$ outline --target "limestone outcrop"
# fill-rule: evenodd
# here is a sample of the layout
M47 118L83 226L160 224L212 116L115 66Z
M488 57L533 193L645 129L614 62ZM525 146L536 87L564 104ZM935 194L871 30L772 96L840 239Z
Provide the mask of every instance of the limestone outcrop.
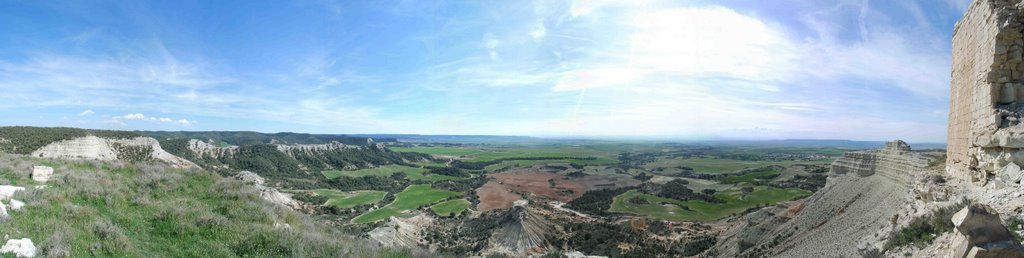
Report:
M387 247L408 248L413 248L426 243L422 238L423 232L435 223L435 219L429 215L419 214L418 215L406 218L396 217L391 217L389 221L383 226L375 229L368 233L369 238L378 242L382 245Z
M237 154L239 148L237 146L217 147L210 143L194 139L190 139L188 143L188 149L197 157L209 157L214 159L226 156Z
M934 158L910 151L910 145L898 140L887 143L885 149L850 152L834 162L826 186L819 190L805 201L793 203L789 206L772 207L737 218L738 223L722 235L715 249L720 257L859 257L861 250L868 247L860 243L878 244L878 239L864 240L878 236L880 232L893 229L893 218L914 200L914 184L926 175L926 167Z
M925 170L928 165L930 160L923 155L911 152L910 145L900 139L886 143L885 149L850 152L847 152L833 163L831 167L831 173L838 174L845 174L849 173L864 177L871 176L877 174L899 182L906 185L910 185L911 175L920 173Z
M0 253L13 253L17 257L36 257L37 250L30 238L23 238L21 239L11 239L6 242L0 249Z
M195 167L194 163L164 151L157 140L149 137L137 137L129 139L111 139L92 136L87 136L51 143L34 151L30 155L34 157L60 159L101 160L107 161L114 160L141 160L152 159L166 162L178 167Z
M0 200L6 200L11 198L14 194L16 192L25 190L25 187L14 186L8 185L0 185Z
M235 178L239 180L253 185L259 193L261 198L276 204L295 209L302 208L299 202L293 199L291 194L280 192L278 189L264 185L265 179L252 172L246 171L242 171L235 175Z
M49 181L53 173L53 168L46 166L34 166L30 176L34 181L41 182L45 182Z

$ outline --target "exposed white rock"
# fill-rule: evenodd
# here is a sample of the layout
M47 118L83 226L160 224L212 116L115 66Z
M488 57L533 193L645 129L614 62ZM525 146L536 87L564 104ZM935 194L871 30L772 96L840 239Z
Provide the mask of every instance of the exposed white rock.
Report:
M31 175L32 179L38 182L45 182L49 181L54 171L52 167L44 166L34 166Z
M7 206L2 203L0 203L0 219L5 219L9 218L9 215L7 211Z
M391 217L389 222L386 225L379 227L368 233L369 238L378 242L387 247L416 247L424 241L419 237L422 231L426 229L435 222L434 218L420 213L419 215L408 218Z
M21 201L15 199L11 199L10 202L10 208L13 210L21 210L23 206L24 208L25 203Z
M93 136L87 136L58 142L51 143L32 152L30 156L42 158L67 159L106 160L117 160L119 153L117 146L148 147L151 149L150 157L154 159L164 161L178 167L195 167L196 165L190 161L173 155L163 150L156 139L148 137L139 137L128 139L110 139Z
M5 200L10 198L18 191L24 191L26 187L22 187L7 185L0 185L0 200Z
M260 194L260 197L268 201L288 207L293 208L300 208L300 203L292 198L292 194L284 193L275 188L266 186L264 184L265 180L257 174L247 171L243 171L235 175L235 178L241 181L252 184Z
M958 242L950 249L949 257L1024 257L1024 246L1014 240L1009 231L1002 225L998 215L994 209L982 204L972 204L953 215L951 219L955 227L955 232L962 234L964 238L958 238Z
M4 246L0 249L0 253L14 253L18 257L35 257L37 250L30 238L23 238L21 239L12 239L8 240Z
M572 252L568 252L564 253L564 257L565 256L568 258L608 258L605 256L588 256L578 251L574 251Z
M237 174L234 176L238 179L244 182L250 183L258 185L263 185L265 182L265 180L257 174L254 173L249 171L242 171Z
M194 139L189 140L188 149L193 152L195 156L199 157L208 156L206 157L219 158L228 155L232 155L238 152L238 146L218 147L212 144Z

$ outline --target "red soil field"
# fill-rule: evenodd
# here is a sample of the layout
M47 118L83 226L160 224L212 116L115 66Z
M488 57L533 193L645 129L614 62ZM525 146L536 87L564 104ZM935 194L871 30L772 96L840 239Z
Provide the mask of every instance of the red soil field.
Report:
M515 200L524 199L518 193L527 193L542 196L549 199L567 202L579 197L588 190L633 186L637 185L641 182L626 175L588 175L581 177L572 177L528 169L529 170L516 170L491 175L491 181L475 191L480 197L480 203L476 208L481 211L486 211L505 208L510 208Z

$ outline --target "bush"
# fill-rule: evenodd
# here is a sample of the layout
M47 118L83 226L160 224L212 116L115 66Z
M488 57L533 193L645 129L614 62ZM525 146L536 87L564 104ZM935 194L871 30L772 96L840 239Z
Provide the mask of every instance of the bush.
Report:
M892 233L893 234L884 245L884 251L891 250L895 248L912 244L919 248L922 248L934 240L933 235L939 235L943 233L952 231L954 227L951 220L952 215L967 205L967 201L962 201L956 204L936 210L931 215L914 218L908 226Z

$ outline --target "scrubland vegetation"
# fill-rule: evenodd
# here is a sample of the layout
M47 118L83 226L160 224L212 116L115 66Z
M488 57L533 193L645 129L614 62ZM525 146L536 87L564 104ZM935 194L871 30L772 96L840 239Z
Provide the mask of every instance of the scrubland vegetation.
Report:
M397 251L374 248L374 244L332 231L303 214L262 200L253 188L240 182L201 170L168 168L164 165L145 163L45 161L7 154L0 156L0 182L27 185L30 166L44 163L56 167L56 177L43 189L30 189L16 193L14 198L27 202L23 210L11 212L11 219L0 222L0 231L11 237L26 237L34 240L44 256L55 257L110 256L115 257L231 257L235 256L258 257L304 256L309 257L399 257L412 255L407 251Z

